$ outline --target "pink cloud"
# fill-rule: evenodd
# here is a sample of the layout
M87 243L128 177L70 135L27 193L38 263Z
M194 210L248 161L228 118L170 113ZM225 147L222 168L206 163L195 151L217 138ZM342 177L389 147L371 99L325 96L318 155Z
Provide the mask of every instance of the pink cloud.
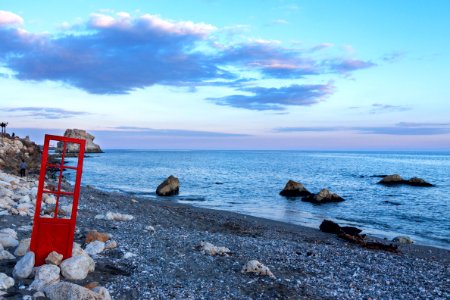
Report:
M0 10L0 26L11 25L20 25L24 23L23 18L11 12Z

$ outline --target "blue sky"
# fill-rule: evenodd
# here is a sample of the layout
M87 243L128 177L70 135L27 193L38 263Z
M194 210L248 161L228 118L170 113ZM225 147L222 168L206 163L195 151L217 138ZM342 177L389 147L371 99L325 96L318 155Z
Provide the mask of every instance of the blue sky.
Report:
M0 114L2 121L9 121L8 130L41 141L44 133L62 134L66 128L83 128L93 133L104 148L198 149L288 149L311 150L450 150L450 41L448 37L450 1L220 1L216 0L174 1L0 1Z

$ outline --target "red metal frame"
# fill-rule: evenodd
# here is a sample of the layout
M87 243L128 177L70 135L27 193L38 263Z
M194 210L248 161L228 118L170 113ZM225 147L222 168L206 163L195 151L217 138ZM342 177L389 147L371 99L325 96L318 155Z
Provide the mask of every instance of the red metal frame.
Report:
M35 212L33 229L31 239L30 248L35 254L36 266L44 264L46 258L50 252L55 251L63 255L64 259L71 257L77 213L83 162L85 147L85 140L51 135L45 135L45 139L41 165ZM49 146L50 141L57 141L63 143L63 148L60 165L51 164L47 162ZM41 216L41 212L43 193L55 195L56 199L56 203L54 212L54 216L50 218ZM66 153L67 143L72 143L79 144L78 163L76 167L72 166L65 166L64 161ZM59 201L61 196L73 196L70 219L59 218L58 213ZM48 190L44 189L46 172L48 167L59 169L58 185L56 190ZM61 191L61 186L64 169L75 170L76 174L73 192Z

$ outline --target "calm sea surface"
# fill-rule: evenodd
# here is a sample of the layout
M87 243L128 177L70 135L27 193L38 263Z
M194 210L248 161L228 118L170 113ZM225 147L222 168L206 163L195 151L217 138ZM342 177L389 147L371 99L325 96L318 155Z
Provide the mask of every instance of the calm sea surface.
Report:
M314 152L288 151L163 151L109 150L103 154L91 154L85 159L82 184L95 186L100 189L117 191L159 200L155 193L156 186L171 174L180 178L180 195L170 198L176 201L202 207L230 211L302 225L317 227L324 218L332 219L341 224L356 226L373 235L390 238L400 234L411 236L417 243L437 246L450 249L450 153L404 152ZM327 188L343 197L346 202L315 205L298 200L286 199L278 194L289 178L301 182L312 192L316 193L322 188ZM376 184L380 178L370 176L397 173L406 178L417 176L437 186L429 188L404 186L388 187Z

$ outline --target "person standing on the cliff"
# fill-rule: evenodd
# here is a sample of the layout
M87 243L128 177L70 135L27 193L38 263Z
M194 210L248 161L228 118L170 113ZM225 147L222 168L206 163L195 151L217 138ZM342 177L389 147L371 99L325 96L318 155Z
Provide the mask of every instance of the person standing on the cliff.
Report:
M22 177L26 176L26 171L27 165L24 160L23 158L19 166L20 172L20 177Z

